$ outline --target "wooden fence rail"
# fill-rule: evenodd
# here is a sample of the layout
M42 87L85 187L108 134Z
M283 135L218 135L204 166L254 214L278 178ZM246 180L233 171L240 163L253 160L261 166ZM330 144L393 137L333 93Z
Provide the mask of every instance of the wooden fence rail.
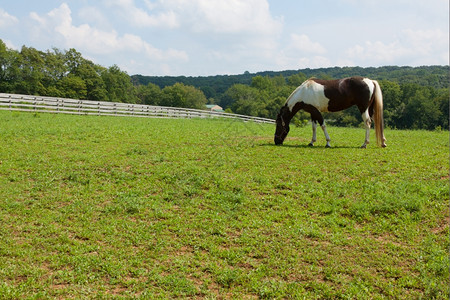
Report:
M10 94L0 93L0 110L58 113L85 115L127 116L140 117L167 118L223 118L236 119L261 123L274 123L275 121L271 119L263 118L204 110L181 108L157 106L109 102L71 99L51 97Z

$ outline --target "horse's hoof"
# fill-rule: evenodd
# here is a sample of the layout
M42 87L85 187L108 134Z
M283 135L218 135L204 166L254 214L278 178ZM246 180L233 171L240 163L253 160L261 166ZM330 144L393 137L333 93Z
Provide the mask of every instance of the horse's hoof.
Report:
M382 144L382 147L385 148L388 146L386 144Z
M326 148L330 148L332 147L328 144L324 147Z
M312 142L308 144L309 147L313 147L314 145Z
M366 145L363 145L359 148L364 149L368 148L367 147Z

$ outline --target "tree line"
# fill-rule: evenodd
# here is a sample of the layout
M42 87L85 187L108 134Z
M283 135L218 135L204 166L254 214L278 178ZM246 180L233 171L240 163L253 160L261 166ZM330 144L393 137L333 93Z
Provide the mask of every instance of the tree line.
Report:
M380 85L383 93L385 126L392 128L405 129L422 129L433 130L438 128L449 129L449 88L437 88L430 86L425 86L415 83L399 83L387 80L379 80ZM276 77L260 76L253 77L251 85L236 84L229 88L221 99L221 104L240 114L249 114L264 117L274 118L292 91L308 77L301 73L285 78L280 75ZM347 110L335 113L325 113L324 117L328 122L338 126L362 126L362 120L359 111L355 106ZM295 123L304 125L309 118L308 113L301 112L296 116Z
M132 75L132 81L138 85L155 85L161 88L177 82L192 85L202 90L210 102L218 104L231 112L269 118L274 118L292 91L305 80L312 77L323 79L343 78L353 76L360 76L378 80L383 92L385 125L390 128L407 129L423 129L432 130L438 128L449 129L449 92L450 70L449 66L432 66L410 67L386 66L377 68L341 67L261 72L254 74L246 73L239 75L222 75L202 77L170 76L158 77L152 76ZM324 114L327 120L337 126L361 126L362 122L358 108L354 107L343 112ZM309 118L308 114L300 112L293 121L299 124L305 124Z
M131 78L128 74L115 65L108 68L95 64L91 61L82 57L82 54L74 49L63 51L55 48L44 52L31 47L23 46L20 51L7 48L4 42L0 39L0 92L31 95L35 95L104 101L133 103L192 108L204 108L207 100L201 89L179 83L161 89L155 85L133 85Z
M399 67L362 68L358 67L307 69L276 72L245 73L240 75L223 75L200 77L160 77L136 75L130 76L115 65L107 68L96 64L85 58L75 49L63 50L55 49L42 51L24 45L20 51L9 49L0 38L0 92L105 101L203 109L207 103L220 105L229 112L268 118L274 118L290 93L307 78L314 77L323 79L340 78L351 76L363 76L378 80L383 92L385 125L392 128L407 129L425 129L448 128L449 108L449 66ZM342 112L324 115L329 122L339 126L360 126L361 118L358 110L354 108ZM299 113L294 121L299 125L305 124L309 117L306 113Z

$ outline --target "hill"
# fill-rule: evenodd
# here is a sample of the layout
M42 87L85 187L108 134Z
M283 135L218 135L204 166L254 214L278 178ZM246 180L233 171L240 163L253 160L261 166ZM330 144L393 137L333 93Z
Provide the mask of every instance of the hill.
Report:
M338 67L326 68L277 71L267 71L255 73L246 72L239 75L222 75L193 77L179 76L154 76L132 75L131 79L134 85L147 85L149 82L155 84L161 88L179 83L193 86L202 90L207 98L218 98L230 88L233 84L241 84L250 85L253 77L260 76L276 77L281 76L285 78L301 73L307 78L311 77L326 78L341 78L353 76L362 76L377 80L386 80L395 82L400 84L413 83L425 86L430 86L437 89L448 87L449 81L449 66L430 66L412 67L386 66L376 68L372 67L368 68L356 67Z
M183 85L192 86L202 91L210 103L218 104L229 111L241 114L269 118L274 118L290 93L307 78L314 77L326 79L360 76L378 80L383 92L384 105L385 125L392 128L424 129L449 128L449 66L432 66L410 67L386 66L375 68L347 67L340 67L313 69L289 70L276 72L272 71L261 72L253 74L246 72L240 75L223 75L200 77L151 77L139 75L130 76L133 84L138 86L148 94L153 95L152 100L158 99L158 91L167 89L174 85ZM359 111L354 107L346 111L325 115L326 119L336 125L343 126L361 126L361 117ZM309 118L308 114L300 112L295 119L296 124L304 124Z

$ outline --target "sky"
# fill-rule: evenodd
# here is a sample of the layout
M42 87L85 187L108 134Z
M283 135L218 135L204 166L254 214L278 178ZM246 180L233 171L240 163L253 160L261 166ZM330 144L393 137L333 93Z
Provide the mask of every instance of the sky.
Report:
M355 66L361 67L443 65L449 65L449 0L319 0L315 1L295 0L68 0L64 1L48 0L33 1L25 0L0 0L0 39L11 49L20 50L23 45L45 51L55 48L62 50L76 49L85 58L105 67L116 65L130 75L138 74L152 76L200 76L240 74L247 72L294 70L308 68Z

